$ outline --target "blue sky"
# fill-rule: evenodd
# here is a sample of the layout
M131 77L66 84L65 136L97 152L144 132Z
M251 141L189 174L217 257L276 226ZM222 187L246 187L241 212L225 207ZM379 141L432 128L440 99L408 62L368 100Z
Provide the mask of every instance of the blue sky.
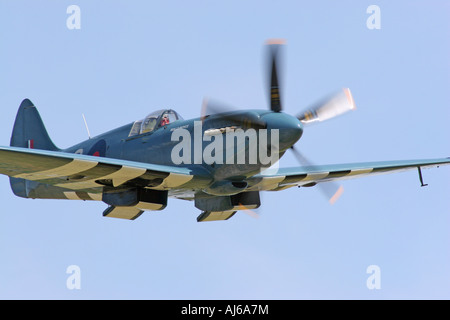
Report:
M450 79L450 4L446 1L260 1L0 1L0 145L8 145L16 111L22 99L29 98L37 106L55 144L63 149L87 138L81 113L85 114L92 136L130 122L160 108L175 108L185 119L199 116L203 97L207 96L240 108L268 108L264 85L264 41L269 38L285 38L284 109L294 115L331 92L344 87L351 88L358 110L339 118L307 128L296 146L316 164L450 157L449 127ZM420 188L416 171L344 181L345 194L331 207L316 187L263 193L259 219L240 212L227 222L196 223L199 212L191 202L171 199L164 212L147 212L134 222L101 217L106 205L100 202L30 200L13 197L7 176L0 176L1 209L0 214L0 298L51 299L443 299L450 299L450 167L422 171L428 187ZM81 30L68 30L66 8L73 3L81 9ZM377 4L381 11L381 30L371 30L366 27L368 5ZM76 264L81 270L81 289L68 290L66 268ZM370 264L380 267L381 288L370 290L366 284ZM291 153L281 159L281 167L298 165Z

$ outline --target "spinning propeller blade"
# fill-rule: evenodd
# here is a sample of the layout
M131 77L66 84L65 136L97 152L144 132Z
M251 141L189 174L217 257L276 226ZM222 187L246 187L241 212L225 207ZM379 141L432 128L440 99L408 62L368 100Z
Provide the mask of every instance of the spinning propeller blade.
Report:
M202 102L201 120L203 121L210 115L215 115L220 114L220 118L226 120L230 121L237 125L239 125L244 128L264 129L267 128L266 122L261 119L257 114L252 113L248 113L244 115L235 108L217 102L213 102L206 98Z
M317 104L311 108L303 112L296 117L304 124L309 124L315 122L319 122L327 120L356 109L355 105L350 89L344 88L343 90L329 98Z
M257 218L256 219L260 217L260 214L255 210L259 210L257 209L251 209L240 203L239 204L239 210L241 210L248 215L253 218Z
M330 204L334 204L339 198L342 194L344 190L343 186L335 182L323 182L325 183L321 183L317 184L318 187L324 195L328 200ZM291 148L298 162L302 165L307 166L314 168L314 165L308 160L293 146Z
M269 47L269 59L268 63L269 69L269 73L268 77L269 81L269 93L270 109L275 112L282 112L282 105L280 85L280 59L279 55L280 55L281 46L285 44L285 41L281 39L270 39L266 43Z

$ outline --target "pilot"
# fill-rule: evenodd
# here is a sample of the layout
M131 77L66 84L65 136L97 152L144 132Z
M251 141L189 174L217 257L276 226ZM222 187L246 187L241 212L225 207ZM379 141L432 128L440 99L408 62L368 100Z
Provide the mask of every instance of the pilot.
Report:
M169 124L169 119L167 114L164 114L161 120L161 126L163 126Z

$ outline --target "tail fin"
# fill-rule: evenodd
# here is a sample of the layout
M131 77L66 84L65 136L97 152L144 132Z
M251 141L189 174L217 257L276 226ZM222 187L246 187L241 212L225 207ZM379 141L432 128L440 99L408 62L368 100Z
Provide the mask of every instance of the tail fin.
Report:
M11 138L10 145L11 146L40 149L55 151L59 150L51 140L47 132L37 109L29 99L24 99L19 108L15 121Z
M51 140L47 132L40 116L36 108L29 99L22 100L22 102L17 113L10 142L10 146L29 148L41 149L55 151L59 150ZM28 198L30 189L34 188L29 184L33 182L18 178L10 177L10 182L11 188L14 194L20 197Z

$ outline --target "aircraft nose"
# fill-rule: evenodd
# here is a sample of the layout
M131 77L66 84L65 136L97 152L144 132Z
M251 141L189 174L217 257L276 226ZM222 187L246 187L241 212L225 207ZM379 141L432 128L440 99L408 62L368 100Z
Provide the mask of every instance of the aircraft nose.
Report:
M303 131L303 126L301 122L295 117L281 112L273 112L262 116L263 120L267 123L267 129L269 130L278 129L279 135L279 150L284 151L288 149L298 141L302 135Z

